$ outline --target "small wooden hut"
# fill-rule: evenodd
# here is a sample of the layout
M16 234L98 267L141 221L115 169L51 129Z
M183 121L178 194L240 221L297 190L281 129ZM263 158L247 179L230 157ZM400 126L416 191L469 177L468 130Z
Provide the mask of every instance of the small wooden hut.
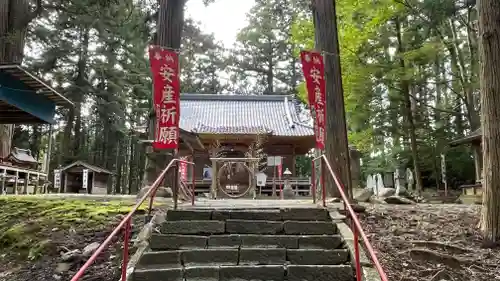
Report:
M61 177L61 190L65 193L77 193L100 194L107 194L108 181L112 178L113 174L111 171L94 165L89 164L83 161L77 161L69 165L60 169ZM87 184L84 183L85 177L84 173L86 173Z
M474 158L475 172L475 183L460 186L463 191L461 198L464 202L476 203L481 201L482 191L482 174L483 170L482 155L482 132L480 128L462 138L453 141L448 144L452 147L462 145L470 145L473 153Z

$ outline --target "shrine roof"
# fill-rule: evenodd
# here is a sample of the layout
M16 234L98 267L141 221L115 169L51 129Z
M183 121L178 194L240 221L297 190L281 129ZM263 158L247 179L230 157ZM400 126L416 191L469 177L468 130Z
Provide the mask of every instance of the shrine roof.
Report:
M301 122L299 118L299 103L290 95L228 95L206 94L190 94L186 93L181 95L181 114L180 127L184 130L201 134L254 134L267 133L277 136L313 136L314 132L312 127Z
M81 166L87 169L97 173L108 174L112 175L114 173L110 171L104 168L103 168L93 165L90 164L80 160L77 161L72 163L60 169L61 173L63 171L65 171L76 166Z
M457 139L449 143L450 146L457 146L459 145L471 143L476 141L480 141L482 138L482 133L481 128L479 128L472 132L468 135L459 139Z

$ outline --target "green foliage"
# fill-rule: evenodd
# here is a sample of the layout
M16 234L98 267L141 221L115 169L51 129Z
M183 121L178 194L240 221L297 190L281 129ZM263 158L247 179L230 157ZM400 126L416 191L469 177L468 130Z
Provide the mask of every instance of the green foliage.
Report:
M357 147L363 155L363 174L392 171L398 166L413 167L409 142L409 129L406 123L404 97L400 81L409 81L412 111L416 129L419 159L418 164L423 172L424 182L435 186L435 180L440 178L440 153L446 153L446 144L455 138L462 136L469 120L463 118L457 122L456 116L465 116L463 109L464 93L467 87L477 89L475 74L468 69L474 66L474 49L475 35L463 36L467 31L463 25L464 18L458 15L456 3L450 0L434 1L405 1L405 5L389 0L376 1L362 0L336 0L342 73L349 142ZM448 160L451 164L448 168L449 181L457 184L473 177L470 152L463 148L449 151ZM299 49L314 49L314 26L310 15L305 13L294 20L291 40L295 45L294 55L298 57ZM464 69L465 78L470 77L472 82L459 84L456 79L446 80L448 76L460 75ZM402 26L402 46L398 45L395 23L396 18ZM298 87L299 96L303 102L307 102L305 85L301 83ZM400 47L404 50L403 54L397 54ZM449 63L458 65L450 70ZM450 49L457 53L450 57ZM453 37L454 28L459 37ZM472 9L469 15L474 18Z

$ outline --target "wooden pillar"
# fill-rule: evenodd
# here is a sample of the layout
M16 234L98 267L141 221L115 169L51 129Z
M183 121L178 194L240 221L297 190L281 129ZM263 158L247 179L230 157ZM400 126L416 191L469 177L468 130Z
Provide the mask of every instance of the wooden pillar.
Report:
M213 199L217 199L217 172L218 174L217 167L217 162L216 160L212 160L212 174L211 185L211 189L210 198Z
M292 176L296 177L297 176L296 171L296 145L293 145L292 150L292 166L291 168Z
M25 179L24 183L23 190L22 194L27 194L28 192L28 187L30 175L29 172L26 172L25 175Z
M5 195L6 193L6 188L5 183L7 174L6 173L6 169L3 169L3 171L2 175L0 179L0 185L2 194Z
M34 186L34 190L33 194L37 194L37 190L39 186L40 176L40 174L37 174L36 177L35 185Z
M66 173L64 173L64 184L60 186L62 187L59 189L63 191L62 193L66 193L67 191L67 180L68 174ZM61 175L62 177L62 172Z
M471 144L471 146L473 153L474 162L475 170L475 181L477 182L481 182L482 180L482 160L481 145L475 142Z
M16 194L17 196L18 192L18 187L19 173L20 172L16 171L15 176L14 190L14 194Z

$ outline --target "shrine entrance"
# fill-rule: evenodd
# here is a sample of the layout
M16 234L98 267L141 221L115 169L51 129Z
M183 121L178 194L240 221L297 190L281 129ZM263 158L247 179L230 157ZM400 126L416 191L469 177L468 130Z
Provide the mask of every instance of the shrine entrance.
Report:
M256 181L255 177L258 161L261 159L248 157L232 158L223 157L219 158L210 158L215 165L212 166L212 174L214 175L214 179L211 190L211 197L215 199L219 197L240 198L247 196L252 196L255 200L256 194ZM222 194L218 194L220 190ZM217 169L218 165L221 167Z

